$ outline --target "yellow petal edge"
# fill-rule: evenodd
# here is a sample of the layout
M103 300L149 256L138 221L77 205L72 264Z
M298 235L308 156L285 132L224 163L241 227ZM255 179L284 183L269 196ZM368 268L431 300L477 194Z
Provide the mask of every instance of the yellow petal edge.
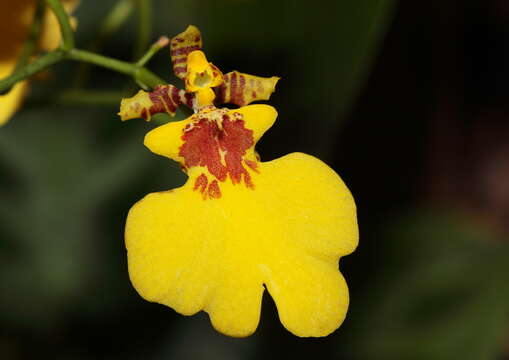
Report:
M349 191L338 175L320 160L302 153L293 153L271 161L258 163L257 171L249 169L254 185L254 189L234 183L228 179L221 184L222 197L218 199L204 200L193 188L197 175L206 170L188 171L189 179L182 187L172 190L149 194L131 208L127 220L125 234L130 278L137 291L146 300L166 305L185 315L192 315L202 310L207 312L215 329L229 336L242 337L253 334L259 322L262 294L266 288L275 301L282 324L293 334L303 337L315 337L326 336L338 328L344 320L349 302L348 287L337 266L340 257L351 253L357 247L358 235L355 203ZM182 143L180 135L191 119L160 126L146 135L145 144L153 151L181 162L177 151ZM272 125L277 115L275 109L267 105L250 105L233 111L242 113L246 128L252 129L255 142Z

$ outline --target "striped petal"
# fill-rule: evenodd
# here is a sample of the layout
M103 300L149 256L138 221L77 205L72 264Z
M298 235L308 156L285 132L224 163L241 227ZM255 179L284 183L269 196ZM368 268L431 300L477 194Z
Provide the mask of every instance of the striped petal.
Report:
M135 118L142 118L148 121L150 121L152 115L159 113L166 113L171 116L174 116L178 107L183 104L191 108L193 104L194 95L190 93L186 93L184 90L180 90L172 85L159 85L151 92L147 92L140 90L134 97L122 99L120 107L120 112L118 113L123 121Z
M258 100L268 100L273 92L275 91L275 87L280 78L275 76L270 78L260 77L234 71L224 75L223 77L224 83L215 89L216 93L216 103L221 104L229 103L240 106L244 106Z
M195 26L191 25L183 32L171 39L170 52L175 75L181 79L185 79L187 72L187 57L191 52L202 48L202 40L200 31Z

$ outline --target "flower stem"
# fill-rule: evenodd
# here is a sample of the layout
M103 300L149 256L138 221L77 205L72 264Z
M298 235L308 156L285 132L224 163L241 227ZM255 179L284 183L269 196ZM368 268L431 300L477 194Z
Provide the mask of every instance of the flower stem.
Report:
M68 16L59 0L46 0L46 4L53 10L60 24L63 42L61 49L50 52L41 56L31 63L26 63L18 68L9 76L0 80L0 95L4 94L15 84L63 60L71 60L83 62L99 66L125 74L133 78L139 85L145 89L151 88L165 83L165 81L142 66L155 52L165 45L163 40L160 44L158 41L138 63L131 63L108 57L88 51L74 48L74 34L69 22ZM139 0L141 4L151 5L144 0Z
M74 49L68 52L67 57L70 59L89 63L113 70L130 76L135 80L140 83L146 88L151 88L165 83L166 82L145 68L136 65L131 63L118 60L83 50Z
M69 17L67 13L59 0L46 0L46 3L51 9L57 18L60 26L62 37L62 50L67 51L74 48L75 44L74 37L74 32L69 21Z
M118 0L109 13L102 22L97 36L93 41L88 48L89 51L98 52L103 48L105 42L109 38L122 26L132 13L134 6L134 0ZM74 88L82 88L85 84L90 72L90 64L86 63L82 63L79 67L74 82Z
M45 7L43 2L38 2L34 15L32 24L30 28L28 36L17 62L15 70L19 69L25 66L29 62L30 58L34 52L36 46L37 40L41 27L43 14L44 14Z
M116 71L130 76L136 81L146 88L151 88L165 83L165 81L144 67L140 67L134 64L118 60L83 50L73 49L67 52L59 50L45 54L33 62L19 69L6 78L0 80L0 94L7 92L13 85L59 62L67 59L89 63Z
M67 55L68 58L74 60L88 63L115 70L116 71L130 76L134 76L135 67L130 63L108 57L84 50L72 49Z
M136 63L136 65L141 67L145 65L157 52L168 45L170 41L168 37L164 36L161 36L149 49Z
M61 61L65 58L65 53L61 50L48 53L40 57L35 61L24 66L20 68L4 79L0 80L0 95L1 95L8 91L12 86L18 82L23 80L51 66L52 65Z

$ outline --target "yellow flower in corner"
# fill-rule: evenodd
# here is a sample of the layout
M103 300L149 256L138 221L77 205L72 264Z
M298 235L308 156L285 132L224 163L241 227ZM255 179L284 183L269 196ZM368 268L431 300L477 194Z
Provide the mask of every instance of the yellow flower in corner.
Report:
M201 35L196 27L191 27L171 40L171 50L174 72L185 81L185 91L169 85L161 86L150 93L141 91L132 98L122 100L120 114L123 120L135 117L148 118L159 111L174 114L177 106L184 104L194 108L195 114L183 121L169 123L153 130L146 135L145 144L151 151L179 162L189 178L181 188L148 195L132 207L127 218L125 234L130 278L140 295L150 301L166 305L185 315L191 315L203 310L209 314L213 326L224 334L237 337L248 336L254 332L259 322L262 294L266 288L275 301L282 324L296 336L326 336L338 328L344 320L349 303L348 288L338 268L339 258L355 250L358 240L355 203L349 191L337 174L320 160L302 153L294 153L269 162L261 162L255 150L255 144L276 120L277 112L273 107L261 104L246 105L255 100L267 99L274 90L278 78L263 78L240 73L235 71L224 75L201 52ZM233 110L214 106L226 102L242 106Z
M34 16L37 0L17 0L15 1L0 1L0 37L1 41L0 52L0 78L6 77L14 70L23 45L28 35L29 29ZM27 90L27 81L16 84L6 95L0 95L0 126L6 123L19 107ZM47 9L44 15L44 19L39 40L39 47L44 50L50 51L58 47L60 42L60 31L58 23L55 17L51 11ZM71 13L78 4L80 0L63 0L62 2L66 10Z

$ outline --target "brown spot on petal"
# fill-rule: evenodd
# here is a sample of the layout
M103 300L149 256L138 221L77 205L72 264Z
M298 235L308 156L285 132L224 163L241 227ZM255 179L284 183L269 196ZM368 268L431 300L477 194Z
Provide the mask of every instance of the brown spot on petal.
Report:
M195 183L193 189L194 191L198 190L203 194L204 194L208 184L207 176L204 174L202 174L196 178Z
M180 149L179 154L184 160L184 166L188 168L195 166L201 166L206 167L210 174L218 181L225 182L229 176L233 184L240 184L244 179L244 184L250 188L254 188L249 171L244 166L243 159L248 149L254 146L253 131L245 128L242 118L236 119L224 114L222 121L222 127L220 128L215 120L210 120L207 118L202 118L188 125L184 131L182 138L184 142ZM256 169L256 164L250 163L246 163L249 168Z
M214 180L210 185L208 190L208 194L211 199L217 199L221 197L221 193L217 180Z

